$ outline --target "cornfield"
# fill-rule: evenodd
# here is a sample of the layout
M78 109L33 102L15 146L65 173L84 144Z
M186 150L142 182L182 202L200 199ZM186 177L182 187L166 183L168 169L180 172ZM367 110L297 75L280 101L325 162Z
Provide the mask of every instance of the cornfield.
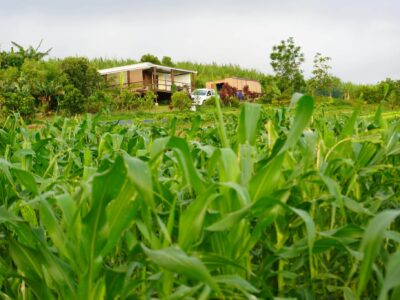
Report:
M17 115L8 117L0 130L0 292L2 299L378 299L400 299L400 217L400 122L384 119L379 108L372 120L360 117L357 110L350 116L325 116L314 108L314 100L304 95L292 109L264 109L256 104L244 103L239 116L224 115L217 106L213 122L205 122L200 115L192 115L188 126L178 126L175 118L169 123L140 124L136 122L124 125L98 122L97 117L59 119L31 128Z

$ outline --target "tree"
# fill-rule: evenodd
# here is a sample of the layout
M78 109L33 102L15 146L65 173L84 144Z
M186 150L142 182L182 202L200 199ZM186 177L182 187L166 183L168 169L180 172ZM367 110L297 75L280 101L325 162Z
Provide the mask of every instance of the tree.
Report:
M161 60L162 65L168 66L170 67L174 67L175 65L172 60L171 57L167 56L163 56L162 61Z
M147 62L155 64L160 65L161 63L157 56L150 54L145 54L141 57L140 61L143 62Z
M62 72L66 77L69 83L79 90L83 96L88 97L91 95L100 87L103 80L101 76L98 72L96 68L86 58L82 57L67 57L62 61L60 66Z
M15 42L10 42L19 50L14 52L14 47L11 47L11 50L8 52L4 51L0 52L0 68L16 67L20 68L27 59L38 61L43 59L44 57L48 55L51 50L51 48L44 52L39 51L40 46L41 48L42 40L36 48L29 46L27 49Z
M312 72L313 76L310 80L310 86L313 95L317 94L324 95L328 95L332 97L334 78L328 71L332 68L329 64L332 58L324 56L320 53L316 53L314 57L313 64L314 62L313 70Z
M290 92L301 91L305 84L303 75L300 67L304 60L304 55L301 51L301 47L295 45L294 41L295 40L291 37L286 40L282 40L280 44L273 46L272 52L270 55L271 65L275 73L278 80L278 85L281 91L286 93Z

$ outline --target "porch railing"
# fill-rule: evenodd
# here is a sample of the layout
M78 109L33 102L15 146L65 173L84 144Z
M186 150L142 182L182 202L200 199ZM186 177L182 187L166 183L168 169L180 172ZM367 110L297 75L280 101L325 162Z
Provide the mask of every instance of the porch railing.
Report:
M171 92L172 90L172 86L175 85L175 86L178 91L187 89L190 93L192 89L191 85L185 82L173 81L173 82L169 80L158 80L158 82L154 83L142 81L130 82L125 82L121 84L116 83L112 84L109 84L110 87L120 87L129 88L137 90L143 90L162 91Z

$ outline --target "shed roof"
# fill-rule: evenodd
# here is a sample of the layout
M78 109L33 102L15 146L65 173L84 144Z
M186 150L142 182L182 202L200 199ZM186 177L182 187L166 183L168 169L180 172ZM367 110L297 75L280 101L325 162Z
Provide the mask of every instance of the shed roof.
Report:
M258 82L259 84L259 81L255 79L246 78L240 77L227 77L223 79L215 80L216 83L217 82L222 82L228 79L236 79L249 81ZM213 81L209 81L207 82L212 82L210 83L215 82Z
M167 66L162 66L147 62L143 62L145 63L141 63L123 66L116 67L105 69L99 70L98 72L102 75L118 73L126 71L140 70L149 69L155 67L159 70L168 71L166 72L171 72L171 70L177 71L183 73L198 73L195 71L169 67Z

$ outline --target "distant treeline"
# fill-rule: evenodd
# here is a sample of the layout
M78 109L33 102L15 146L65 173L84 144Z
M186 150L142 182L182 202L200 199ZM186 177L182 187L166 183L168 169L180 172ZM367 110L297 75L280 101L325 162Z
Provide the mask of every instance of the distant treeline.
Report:
M364 101L368 103L388 102L393 106L400 104L400 80L386 79L374 85L362 85L344 82L330 73L329 58L317 53L314 60L313 78L305 79L300 66L304 60L300 47L294 45L294 40L291 38L274 47L270 57L274 72L273 76L251 69L247 69L231 64L220 65L216 63L174 62L171 57L165 56L161 59L151 54L144 55L139 59L111 59L101 58L89 59L82 57L69 57L61 59L45 59L51 50L41 51L37 48L31 47L25 48L15 42L10 51L0 51L0 114L7 115L14 112L27 116L40 112L46 113L56 111L72 114L87 112L95 112L101 109L113 110L134 109L144 107L149 108L154 101L156 95L149 93L145 96L135 95L118 87L111 90L96 70L100 69L142 62L147 62L197 71L196 87L204 87L207 81L220 79L233 76L254 79L260 81L263 93L260 98L250 100L264 103L290 99L294 92L308 93L316 97L328 97L332 100L337 99L343 99L349 101Z
M222 79L229 77L241 77L260 81L266 101L289 99L294 92L299 92L308 93L318 97L328 97L333 99L356 100L361 100L371 103L377 103L384 101L394 105L400 105L400 80L395 80L388 78L376 84L358 84L350 82L344 82L339 78L328 73L330 66L326 64L330 59L317 53L314 63L313 77L305 80L300 69L298 72L300 76L299 80L293 76L299 83L296 88L287 88L287 84L280 84L284 80L278 75L265 74L254 69L246 69L234 64L201 63L188 61L174 62L169 56L165 56L160 59L156 56L151 54L145 54L139 59L119 59L97 58L90 60L98 69L108 68L143 62L151 62L157 64L173 67L198 71L195 84L197 88L205 87L206 81Z

